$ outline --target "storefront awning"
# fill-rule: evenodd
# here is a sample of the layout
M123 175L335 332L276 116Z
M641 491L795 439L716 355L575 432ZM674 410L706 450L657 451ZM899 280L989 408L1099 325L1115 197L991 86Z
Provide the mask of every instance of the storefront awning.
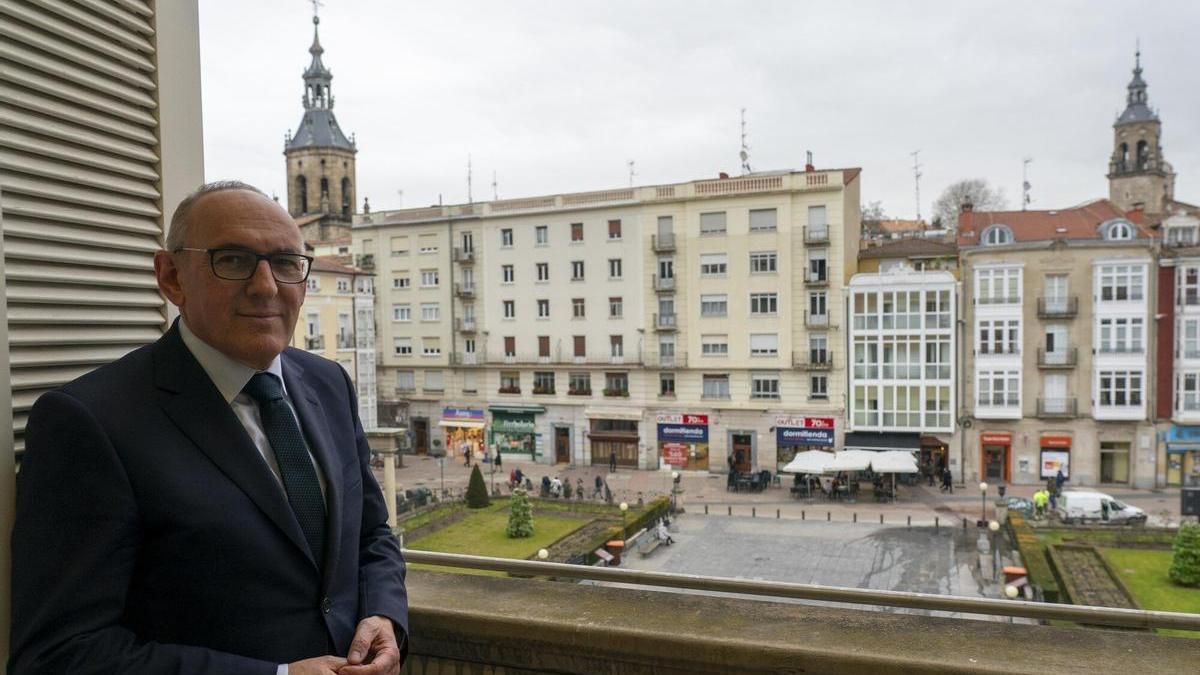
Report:
M641 411L629 409L595 408L589 408L585 410L585 417L589 418L608 419L629 420L640 421L643 416Z
M1194 426L1187 426L1173 425L1167 431L1165 437L1168 453L1179 453L1200 450L1200 427Z
M919 450L921 446L919 433L885 432L847 432L844 438L844 446L846 450L868 450L872 451L895 450Z
M545 407L540 405L532 405L511 404L507 405L495 405L489 406L489 410L494 413L498 412L504 414L536 414L545 412Z
M466 428L475 429L483 429L486 423L482 421L444 419L439 422L439 426L444 427Z

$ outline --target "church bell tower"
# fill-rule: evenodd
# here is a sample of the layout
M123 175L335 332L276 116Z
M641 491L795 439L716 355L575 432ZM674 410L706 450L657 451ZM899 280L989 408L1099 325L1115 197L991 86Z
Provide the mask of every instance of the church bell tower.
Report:
M1167 203L1173 198L1175 173L1163 157L1161 139L1161 123L1156 112L1148 106L1147 83L1143 78L1139 50L1135 55L1135 66L1132 79L1127 87L1127 106L1114 124L1114 147L1107 176L1109 180L1110 200L1125 211L1140 209L1145 212L1145 223L1156 226L1165 215Z

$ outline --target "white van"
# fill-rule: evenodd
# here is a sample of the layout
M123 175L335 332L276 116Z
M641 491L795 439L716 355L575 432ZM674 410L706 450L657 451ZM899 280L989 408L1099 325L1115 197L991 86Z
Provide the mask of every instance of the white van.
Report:
M1125 524L1145 524L1148 515L1140 508L1125 504L1107 494L1093 491L1077 490L1069 490L1063 492L1057 499L1057 512L1061 520L1067 523L1092 521L1102 523Z

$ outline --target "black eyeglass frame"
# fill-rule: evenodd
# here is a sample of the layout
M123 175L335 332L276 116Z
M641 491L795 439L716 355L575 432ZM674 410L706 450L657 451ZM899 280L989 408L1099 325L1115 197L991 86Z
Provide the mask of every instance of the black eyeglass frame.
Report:
M179 247L174 252L188 251L193 252L203 252L208 254L211 270L215 277L225 280L238 281L250 280L254 275L260 261L266 260L272 276L277 283L294 284L305 283L311 273L314 257L296 253L279 253L261 254L247 249L232 247L209 248ZM248 275L244 277L233 277L223 276L216 271L214 255L221 252L234 252L246 254L254 257L255 261ZM300 258L306 260L306 270L303 278L295 281L281 280L276 273L273 264L273 260L281 257Z

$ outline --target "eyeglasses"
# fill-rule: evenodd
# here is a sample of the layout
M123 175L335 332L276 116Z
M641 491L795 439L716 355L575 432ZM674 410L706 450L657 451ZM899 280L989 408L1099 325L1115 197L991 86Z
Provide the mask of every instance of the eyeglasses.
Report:
M275 281L282 283L293 284L303 283L308 278L313 257L291 253L282 253L260 254L249 250L234 248L214 248L208 249L180 247L176 251L203 252L209 254L211 269L216 277L227 280L246 280L253 277L260 261L267 260Z

